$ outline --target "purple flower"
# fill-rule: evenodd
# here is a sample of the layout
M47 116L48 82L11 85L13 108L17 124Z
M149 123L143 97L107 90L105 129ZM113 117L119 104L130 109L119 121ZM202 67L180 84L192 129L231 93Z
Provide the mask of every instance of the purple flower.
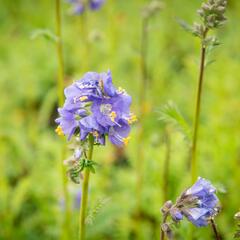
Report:
M89 133L92 133L95 139L95 142L101 144L101 145L105 145L105 129L97 123L93 115L90 115L86 117L81 119L80 122L80 137L81 141L84 141L87 137Z
M89 3L90 8L93 10L97 10L104 4L105 0L90 0Z
M109 135L109 139L112 143L113 144L117 146L123 146L128 144L130 137L128 137L130 130L130 126L124 123L121 123L119 127L118 125L116 126L110 127L108 135Z
M68 0L69 3L72 4L72 13L76 15L81 15L87 8L93 10L97 10L104 4L105 0L87 0L89 1L83 0Z
M182 220L183 218L183 214L178 209L173 207L173 208L170 209L170 214L174 221L178 222Z
M108 135L111 142L119 147L127 144L129 139L130 125L137 120L135 115L130 112L131 98L126 92L126 91L120 88L117 91L112 82L111 72L109 71L105 73L87 72L82 79L78 80L64 90L66 99L63 107L58 109L60 116L56 121L59 125L55 132L61 135L67 135L69 140L75 135L79 136L81 141L85 141L89 134L94 135L95 143L103 145L105 144L105 137Z
M104 95L111 97L115 95L116 94L116 90L113 85L112 82L112 78L110 70L106 73L87 72L81 79L75 82L71 85L65 89L64 93L69 104L71 104L74 106L79 105L77 104L84 102L88 102L97 99L102 99Z
M118 122L121 121L123 122L128 120L130 113L131 97L125 93L120 93L110 98L103 98L95 101L92 106L92 112L93 112L98 123L104 127L108 127L116 125L121 126Z
M56 132L60 135L64 134L68 136L68 140L70 140L70 139L74 133L76 129L79 125L79 121L78 121L76 116L77 116L76 112L72 112L67 110L63 108L59 108L58 111L60 115L60 116L57 120L56 118L56 123L60 124L59 125L57 129L56 128Z
M197 227L207 226L209 219L217 214L218 206L219 201L215 193L216 189L212 186L210 182L204 179L199 177L196 183L191 187L182 193L182 194L177 200L176 204L171 207L169 211L170 214L175 221L180 221L184 216Z

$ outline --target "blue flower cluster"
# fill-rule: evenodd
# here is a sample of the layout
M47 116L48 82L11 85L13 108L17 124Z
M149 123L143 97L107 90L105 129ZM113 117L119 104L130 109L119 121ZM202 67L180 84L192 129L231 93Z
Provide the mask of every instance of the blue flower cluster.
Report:
M114 144L120 147L126 145L129 140L130 125L137 120L135 115L130 112L131 98L124 89L121 88L117 89L113 86L111 72L109 71L105 73L87 72L82 79L78 80L64 90L66 99L63 107L58 109L60 116L56 121L59 125L56 131L59 135L63 134L68 136L69 141L73 135L79 135L81 141L85 140L89 134L93 134L96 143L103 145L105 144L105 136L108 135L110 141Z
M207 226L211 218L215 216L218 212L218 207L219 201L215 193L216 191L215 187L212 186L210 182L204 179L199 177L196 183L191 187L182 193L180 197L177 199L176 204L172 205L169 201L165 204L165 208L163 212L169 213L174 221L178 222L182 220L184 216L197 227Z
M91 10L97 10L104 4L105 0L87 0L89 1L81 0L69 0L69 4L70 2L72 5L72 10L73 14L79 15L83 13L86 9L87 8L89 8Z

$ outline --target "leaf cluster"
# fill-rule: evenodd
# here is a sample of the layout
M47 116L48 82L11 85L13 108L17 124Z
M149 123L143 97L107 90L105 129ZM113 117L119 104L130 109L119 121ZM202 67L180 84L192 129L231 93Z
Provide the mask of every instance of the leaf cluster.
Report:
M72 181L77 184L80 184L81 174L84 170L85 169L89 169L90 172L95 173L95 167L97 164L97 163L91 160L85 159L81 159L80 161L76 161L78 162L73 166L69 168L68 173L69 176Z

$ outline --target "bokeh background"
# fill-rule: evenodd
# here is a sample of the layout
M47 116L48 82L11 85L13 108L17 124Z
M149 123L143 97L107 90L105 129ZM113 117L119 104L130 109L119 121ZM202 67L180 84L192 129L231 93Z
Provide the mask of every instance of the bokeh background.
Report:
M0 239L63 239L63 222L65 205L63 196L61 170L61 149L64 142L54 133L57 104L57 67L56 44L49 38L38 34L40 28L54 34L55 30L55 1L43 0L36 1L22 0L2 0L0 4L0 170ZM201 5L201 0L165 0L163 9L149 21L149 39L147 59L149 75L149 85L147 93L143 144L145 158L143 162L143 178L140 220L136 221L135 210L137 202L136 183L138 164L143 160L136 157L139 144L137 133L137 125L133 128L129 145L124 151L117 151L108 142L106 147L95 147L94 160L99 163L96 174L91 176L90 199L90 212L97 208L88 226L88 239L136 239L134 231L140 231L138 239L159 239L160 223L161 218L160 209L164 201L163 186L163 163L170 152L169 184L168 198L173 200L191 183L189 165L189 147L182 133L172 125L159 121L159 109L169 101L174 102L191 127L193 120L196 93L200 45L199 40L184 32L178 24L175 18L181 18L191 23L197 19L196 10ZM233 217L240 207L240 173L240 98L239 94L240 86L239 22L240 0L229 0L227 13L228 23L216 33L222 44L210 55L215 62L207 67L204 84L198 154L199 163L198 167L199 175L208 179L218 188L218 195L221 201L222 210L216 220L223 239L232 239L235 228ZM139 111L139 94L142 82L141 71L140 46L142 17L142 8L150 2L146 0L107 0L106 4L98 12L89 12L87 27L83 36L81 28L81 16L71 16L68 3L62 1L63 41L65 68L65 86L79 78L87 71L104 71L111 69L115 85L125 88L133 97L132 109L137 115ZM71 200L71 222L72 236L65 239L75 239L77 232L80 186L67 181ZM190 239L190 223L184 222L175 230L177 239ZM195 231L197 239L212 239L210 228L202 228ZM170 142L170 151L166 142L166 133ZM86 54L86 38L90 48Z

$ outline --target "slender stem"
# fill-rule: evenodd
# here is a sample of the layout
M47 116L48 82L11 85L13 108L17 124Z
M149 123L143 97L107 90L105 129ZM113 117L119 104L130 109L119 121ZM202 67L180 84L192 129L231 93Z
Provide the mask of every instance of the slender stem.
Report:
M79 229L79 238L80 240L84 240L85 238L85 223L87 207L88 197L88 188L89 184L90 172L89 168L85 168L84 175L84 177L82 187L82 197L80 210ZM90 135L89 138L89 147L88 160L92 160L93 149L94 143L94 139L92 135Z
M58 39L57 43L57 47L58 69L58 79L57 84L58 102L58 106L62 106L64 101L64 94L63 96L64 88L64 62L63 58L62 39L62 34L61 27L62 29L61 12L61 2L60 0L56 0L56 34ZM62 238L66 237L67 239L71 237L70 222L71 214L69 196L67 188L67 185L66 170L62 160L61 165L61 170L63 189L64 198L65 206L65 211L64 228L66 236L64 234ZM63 146L61 153L61 160L65 159L65 154L66 150Z
M218 233L216 225L214 219L211 219L210 221L212 229L214 233L215 239L217 240L221 240L219 233Z
M200 115L201 105L202 91L204 74L205 66L206 47L203 42L206 36L207 32L207 30L206 29L202 42L201 56L200 69L199 76L197 93L197 97L195 111L194 127L193 134L191 157L191 167L192 179L192 183L194 183L197 177L197 159L196 155L197 149L198 139L199 119Z
M139 114L138 138L138 142L137 155L138 159L142 160L138 161L137 168L137 180L138 202L139 200L138 206L140 212L141 199L141 195L143 172L144 159L143 142L144 135L143 132L144 132L143 125L145 114L146 94L148 77L147 66L146 59L147 61L147 48L148 48L147 44L148 34L147 27L148 23L147 19L144 18L142 24L141 45L141 67L142 79L142 83L140 87L139 98L140 105Z
M148 42L148 18L143 18L142 24L141 43L141 68L142 82L140 92L140 99L141 103L144 103L139 107L143 108L142 111L143 113L144 109L144 106L141 106L145 104L146 95L146 91L148 86L148 77L147 60Z
M139 101L139 112L138 133L137 131L138 140L137 157L138 161L136 170L137 172L137 180L136 187L137 193L136 191L137 197L136 195L137 203L137 226L139 223L139 218L141 214L141 208L142 192L143 178L144 156L144 126L143 126L145 115L146 94L148 77L147 66L147 51L148 47L147 45L148 33L147 28L148 23L147 19L143 18L142 22L141 43L141 67L142 83L140 84Z
M63 106L62 105L64 101L63 91L64 87L64 62L63 58L62 41L62 33L61 28L62 24L61 19L61 2L60 0L56 0L56 34L58 38L57 45L58 66L58 100L59 106Z
M169 173L170 158L171 148L171 143L169 131L170 130L166 129L165 139L166 147L166 152L164 164L163 182L163 189L164 201L165 203L168 199L168 189Z
M89 67L90 51L88 36L88 12L86 11L84 11L81 16L80 20L81 28L81 33L82 45L85 47L82 50L83 54L82 59L82 70L84 71L88 70ZM86 2L85 4L87 4Z
M165 233L162 228L162 225L165 224L168 216L168 213L164 214L163 220L161 226L161 231L160 240L164 240L165 238Z

